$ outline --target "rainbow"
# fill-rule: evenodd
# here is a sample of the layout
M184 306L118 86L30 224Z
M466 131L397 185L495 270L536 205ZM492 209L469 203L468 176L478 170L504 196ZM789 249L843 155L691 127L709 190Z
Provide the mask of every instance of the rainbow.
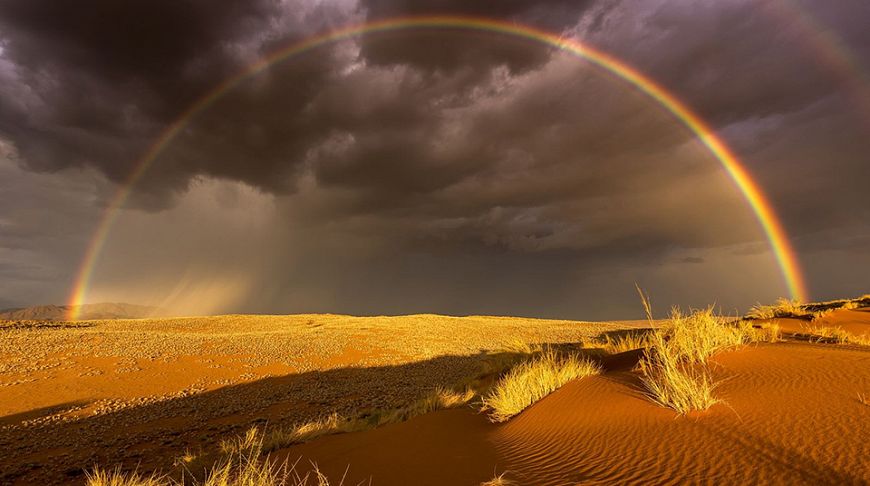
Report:
M412 29L450 29L488 32L525 39L552 47L586 60L625 81L657 102L692 132L710 151L721 164L748 202L765 234L780 269L784 281L792 298L805 302L807 293L798 260L774 209L761 190L735 155L707 124L672 94L645 75L618 59L581 42L529 26L483 18L448 16L426 16L388 19L349 26L304 39L274 52L217 85L185 110L178 118L166 127L146 153L137 162L134 169L110 201L86 251L78 272L68 301L69 309L68 319L78 319L78 311L85 298L97 259L101 252L111 229L134 186L161 153L194 117L241 83L260 73L275 63L333 42L371 33L380 33Z

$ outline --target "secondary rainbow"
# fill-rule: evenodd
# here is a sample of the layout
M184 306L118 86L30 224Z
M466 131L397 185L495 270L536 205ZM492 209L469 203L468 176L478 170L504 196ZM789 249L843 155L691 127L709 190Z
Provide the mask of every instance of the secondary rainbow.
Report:
M96 262L112 226L136 183L160 154L192 119L229 91L277 62L333 42L366 34L415 29L447 29L481 31L527 39L573 54L598 66L627 82L656 101L691 131L711 152L721 164L748 202L767 238L791 297L802 301L806 300L807 292L796 255L773 208L761 190L738 159L708 125L676 97L654 81L637 70L616 58L581 42L529 26L483 18L448 16L425 16L396 18L348 26L308 38L276 51L219 84L189 107L159 135L155 142L137 163L128 178L119 188L107 207L82 260L68 303L70 307L69 319L77 319L80 306L84 301Z

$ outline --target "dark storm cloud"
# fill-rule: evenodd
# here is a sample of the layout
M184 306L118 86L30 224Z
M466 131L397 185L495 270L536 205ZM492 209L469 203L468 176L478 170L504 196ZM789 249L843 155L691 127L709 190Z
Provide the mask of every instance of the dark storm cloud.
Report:
M526 41L485 33L472 34L460 32L447 36L442 32L427 32L423 31L403 35L369 36L362 42L362 54L369 61L376 64L409 64L422 69L456 70L473 66L478 68L506 65L515 73L534 68L548 59L548 51ZM560 33L563 29L575 25L591 1L561 0L532 1L528 0L511 0L495 2L472 2L457 0L362 0L361 5L370 20L410 16L442 15L463 16L520 22Z

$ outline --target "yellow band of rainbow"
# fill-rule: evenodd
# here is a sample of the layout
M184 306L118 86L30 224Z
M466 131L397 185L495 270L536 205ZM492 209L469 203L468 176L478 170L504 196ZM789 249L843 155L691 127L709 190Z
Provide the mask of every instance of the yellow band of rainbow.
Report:
M711 152L724 168L739 189L754 212L769 242L790 295L794 299L805 301L807 294L802 273L796 255L772 206L738 159L708 125L672 94L645 75L612 56L573 39L525 25L483 18L452 16L425 16L396 18L353 25L304 39L271 54L224 81L196 101L163 131L150 148L137 163L125 183L121 185L107 207L86 251L69 297L69 319L76 319L81 305L84 301L94 267L110 230L133 187L163 150L194 117L236 86L277 62L329 43L365 34L412 29L432 29L443 28L491 32L526 39L553 47L580 57L624 80L660 104L688 128Z

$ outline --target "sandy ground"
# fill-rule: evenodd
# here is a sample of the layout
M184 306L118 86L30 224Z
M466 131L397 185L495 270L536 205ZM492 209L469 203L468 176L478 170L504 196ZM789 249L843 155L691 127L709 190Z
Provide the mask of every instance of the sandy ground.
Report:
M518 340L531 343L570 343L611 330L643 326L643 322L593 323L515 318L419 316L359 318L329 315L301 315L293 316L226 316L198 318L99 321L71 323L0 322L0 470L0 484L82 484L84 470L96 464L142 470L167 469L184 450L214 449L220 440L241 433L253 424L286 425L334 411L348 413L362 409L398 406L417 399L439 385L449 386L479 372L484 350L497 350ZM459 456L435 457L423 450L416 456L419 463L435 459L448 468ZM456 420L488 430L481 416L460 416ZM486 460L467 467L491 471L497 461ZM469 443L465 443L468 458L480 460ZM466 477L460 468L455 478Z
M870 484L870 406L859 399L859 392L870 398L870 348L851 345L821 344L794 340L780 343L749 346L712 357L714 379L721 382L715 393L725 401L706 411L682 416L652 403L641 395L636 373L630 372L637 353L625 353L605 362L605 374L569 383L507 423L493 426L471 408L442 411L371 431L328 437L280 451L280 459L316 461L326 473L338 478L347 471L347 485L370 480L377 485L408 485L478 484L500 472L522 485L617 484ZM864 334L870 330L869 311L836 311L827 322ZM789 320L782 325L800 330L805 323Z

